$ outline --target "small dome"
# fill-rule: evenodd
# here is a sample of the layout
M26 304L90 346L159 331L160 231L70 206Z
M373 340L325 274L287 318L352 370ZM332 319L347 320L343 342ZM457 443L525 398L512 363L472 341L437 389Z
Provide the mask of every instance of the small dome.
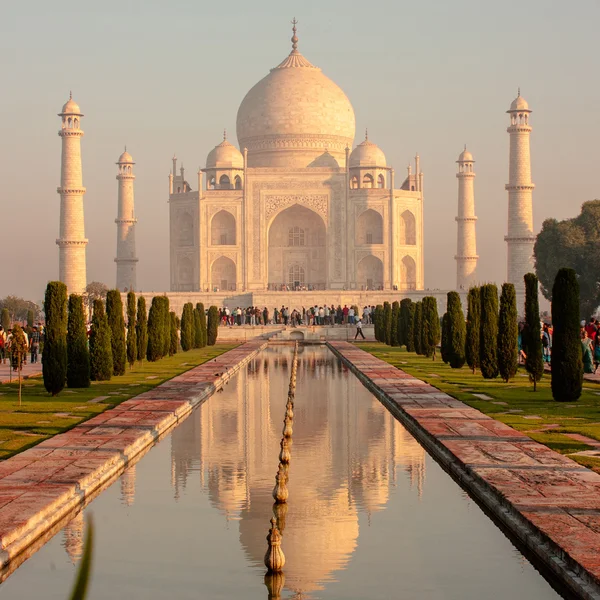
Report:
M206 165L206 169L215 168L228 168L243 169L243 156L239 150L225 139L221 143L214 148L207 156Z
M133 164L134 162L131 155L125 150L121 155L119 158L118 163L129 163Z
M366 139L353 150L349 158L349 167L386 167L386 159L382 150L374 143L368 140L366 135Z
M71 95L69 99L64 105L60 114L63 115L72 115L83 116L80 109L79 105L72 99Z
M529 110L528 104L526 100L521 96L519 91L519 94L515 100L511 103L510 110L511 111Z
M474 162L473 155L465 148L463 151L459 156L458 162Z

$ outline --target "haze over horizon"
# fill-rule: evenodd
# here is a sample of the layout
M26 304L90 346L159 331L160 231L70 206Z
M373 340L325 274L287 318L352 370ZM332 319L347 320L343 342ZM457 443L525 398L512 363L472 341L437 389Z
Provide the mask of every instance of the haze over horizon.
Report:
M258 6L236 0L206 9L190 1L176 0L168 5L154 0L54 6L37 0L25 4L10 4L0 25L0 43L5 59L1 156L6 182L2 205L4 258L0 279L0 297L11 293L39 302L47 281L57 278L60 164L59 113L71 90L84 115L82 146L87 247L87 279L115 286L117 188L115 163L126 144L136 163L135 191L139 290L169 290L168 175L174 151L186 168L188 182L196 189L196 171L227 128L234 144L237 108L248 90L290 52L291 18L297 16L300 51L343 89L353 105L357 120L355 144L362 142L365 126L395 169L397 186L404 179L406 165L418 151L425 176L425 287L451 290L455 284L457 188L456 161L465 143L474 156L479 279L500 282L505 280L508 161L508 108L519 88L533 110L531 143L535 233L548 216L560 219L577 215L582 202L598 197L595 140L600 136L600 118L595 106L599 83L583 74L595 73L595 25L600 17L600 5L590 0L579 1L577 10L565 11L564 2L533 0L492 4L422 2L397 4L386 0L365 15L363 3L332 0L324 5L311 0L300 3L264 1Z

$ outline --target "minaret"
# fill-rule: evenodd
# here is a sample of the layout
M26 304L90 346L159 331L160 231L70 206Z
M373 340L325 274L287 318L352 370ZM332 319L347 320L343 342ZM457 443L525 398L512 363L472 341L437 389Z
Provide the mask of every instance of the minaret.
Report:
M517 296L517 307L519 314L523 315L524 305L524 275L534 271L533 262L533 248L535 241L533 230L532 197L534 185L531 181L530 142L530 134L532 129L529 125L529 115L531 111L519 91L518 95L507 112L510 116L510 125L507 130L510 135L509 182L506 186L508 193L508 233L505 239L508 245L508 259L507 280L515 285Z
M65 283L69 293L83 294L86 287L86 248L88 241L85 237L84 222L83 197L86 190L82 183L81 138L84 133L80 128L80 122L82 115L80 108L71 96L58 116L62 119L61 129L57 134L62 138L61 183L57 190L61 197L59 238L55 241L59 247L59 280Z
M457 264L457 290L467 290L475 283L477 262L478 258L476 248L476 219L474 205L474 182L475 174L473 168L474 160L472 155L465 146L464 150L458 157L458 172L456 176L458 180L458 214L456 218L457 224L457 253L455 257Z
M117 162L118 172L116 178L118 182L118 216L115 220L117 227L117 256L115 260L117 267L116 286L121 292L137 290L136 281L136 266L137 262L135 244L135 225L137 221L134 215L134 191L133 187L135 176L133 172L134 161L126 149Z

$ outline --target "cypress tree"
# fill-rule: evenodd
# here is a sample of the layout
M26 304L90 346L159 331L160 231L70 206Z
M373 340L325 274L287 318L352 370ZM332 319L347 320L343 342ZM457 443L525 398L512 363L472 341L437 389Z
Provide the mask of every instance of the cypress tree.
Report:
M425 296L422 301L422 350L426 357L431 357L435 361L437 345L440 341L441 334L440 329L440 321L437 308L437 300L431 296Z
M140 295L137 302L136 331L137 353L137 360L142 362L146 356L148 341L147 313L145 297Z
M201 322L199 310L197 307L193 309L194 323L194 341L193 348L202 348L202 333Z
M161 312L161 297L155 296L152 301L148 316L147 330L148 334L147 339L147 351L146 355L148 361L153 362L158 361L163 355L163 347L164 347L162 334L163 320Z
M215 345L217 339L218 333L219 314L218 310L216 306L210 306L208 313L207 338L207 345L211 346Z
M453 291L448 293L447 298L448 322L448 361L451 367L455 369L459 369L463 367L465 363L465 350L466 328L465 320L460 296L457 292Z
M42 363L44 386L49 393L55 396L64 388L67 375L67 289L64 283L58 281L48 282L45 294L44 307L46 322L44 344L42 355Z
M391 326L390 341L392 346L398 346L398 332L400 312L400 306L398 301L394 301L392 305L391 312Z
M405 343L407 351L411 352L415 351L414 339L415 339L414 329L415 317L416 304L411 301L408 305L406 319L406 332Z
M130 291L127 295L127 334L126 349L127 361L131 369L136 361L137 355L136 324L136 299L134 291Z
M67 373L66 378L68 387L73 388L86 388L90 386L91 371L85 318L84 315L84 307L82 295L70 294L68 304L67 347Z
M407 345L408 315L409 317L409 307L412 302L409 298L404 298L400 303L400 310L398 332L398 345L403 346Z
M480 364L480 320L481 308L480 287L471 287L468 293L468 303L466 329L465 354L465 358L468 365L472 370L473 374Z
M190 350L193 346L193 336L192 323L194 319L193 308L192 303L186 303L183 308L181 320L181 346L183 351L186 352Z
M414 346L415 352L419 355L423 355L422 342L422 301L418 301L415 306L413 332Z
M382 340L385 344L390 345L391 343L392 310L389 302L385 301L383 307L383 323Z
M161 304L162 326L162 334L163 346L162 357L169 355L171 343L170 336L171 325L169 300L167 296L161 296Z
M175 312L171 310L170 315L170 345L169 356L172 356L176 354L178 349L178 320Z
M92 381L109 381L113 373L113 355L111 343L111 332L102 300L96 299L93 303L93 311L92 322L89 341L90 351L91 377Z
M126 368L125 326L123 312L123 307L121 297L121 293L117 289L108 291L106 299L106 314L111 332L111 342L113 365L113 374L116 376L124 375Z
M487 379L492 379L497 377L499 373L497 355L498 321L498 294L496 284L487 284L480 287L481 310L480 317L480 366L483 377Z
M10 326L11 322L9 310L7 308L3 308L1 314L1 324L7 336L10 330Z
M552 312L553 334L551 373L551 387L554 400L564 402L576 401L581 396L583 380L583 366L579 319L580 313L579 300L579 284L576 273L573 269L561 268L557 273L552 290Z
M374 316L374 331L375 339L379 342L384 342L384 336L382 335L383 329L383 305L377 305L375 309Z
M518 319L515 288L513 284L509 283L503 283L501 292L498 325L498 338L497 345L498 367L500 375L505 382L507 382L516 375L518 367Z
M448 312L445 312L442 318L441 335L441 358L444 363L449 363L450 351L449 347L451 334L450 329L450 322Z
M27 329L32 330L34 323L34 314L33 310L29 309L27 312Z
M540 318L538 288L538 280L536 274L529 273L524 276L525 286L525 325L522 332L522 348L526 356L525 367L536 392L537 388L537 382L541 380L544 372L544 367L541 338L540 333Z
M203 303L197 303L196 310L198 311L200 324L201 339L200 348L204 348L207 344L207 326L205 309Z

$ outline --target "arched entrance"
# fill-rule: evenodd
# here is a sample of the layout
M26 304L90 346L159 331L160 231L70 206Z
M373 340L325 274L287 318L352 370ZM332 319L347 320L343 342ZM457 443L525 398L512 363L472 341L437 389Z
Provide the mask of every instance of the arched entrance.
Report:
M357 220L355 228L357 245L372 244L383 244L383 220L381 214L371 208L361 213Z
M211 268L211 290L216 291L234 291L236 288L236 266L232 259L222 256L214 261Z
M383 264L380 259L372 255L368 255L359 262L357 266L357 282L361 289L376 290L383 289Z
M211 223L211 243L214 245L236 245L236 225L234 216L227 211L221 210L213 216Z
M409 256L405 256L402 260L401 267L401 289L406 290L416 290L416 264L413 258Z
M326 227L321 217L313 211L297 204L286 209L277 215L271 224L268 233L268 283L270 289L279 289L283 286L290 288L325 289L327 280Z

